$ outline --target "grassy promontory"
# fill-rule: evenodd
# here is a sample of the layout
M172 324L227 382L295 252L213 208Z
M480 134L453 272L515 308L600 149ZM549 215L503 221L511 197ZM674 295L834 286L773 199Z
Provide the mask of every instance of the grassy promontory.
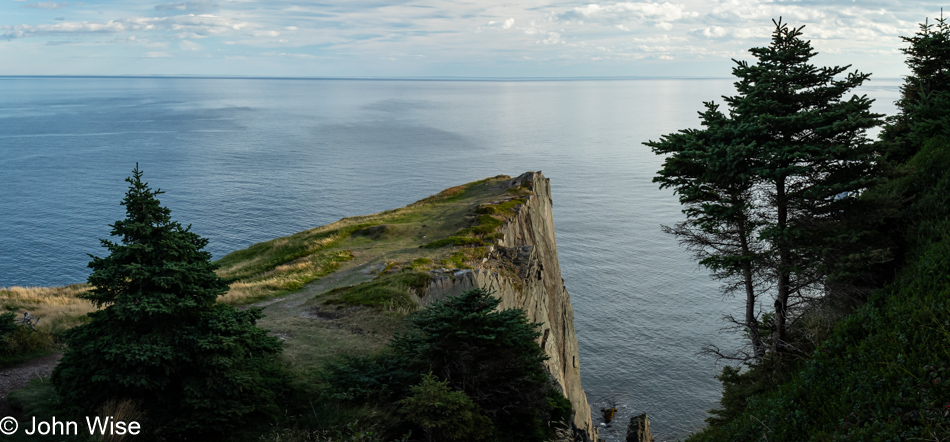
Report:
M331 224L268 241L229 254L217 261L217 274L229 282L229 291L217 299L222 304L264 307L264 317L257 324L283 340L282 360L293 386L282 397L283 414L251 425L245 434L233 435L234 440L387 440L412 426L389 405L352 401L338 395L333 385L333 372L361 357L364 362L392 350L393 338L407 327L406 316L419 310L434 269L450 270L478 267L500 237L499 230L533 191L530 183L513 186L509 176L498 176L450 188L408 206L370 215L345 218ZM64 331L86 320L85 315L96 307L77 296L91 289L86 283L56 288L0 288L4 310L21 316L24 311L43 318L33 336L45 336L42 344L26 353L9 346L22 359L59 350ZM11 403L27 415L48 416L58 398L48 383L39 382L11 395ZM563 410L567 399L548 396L546 409ZM426 392L441 394L438 385L429 383Z

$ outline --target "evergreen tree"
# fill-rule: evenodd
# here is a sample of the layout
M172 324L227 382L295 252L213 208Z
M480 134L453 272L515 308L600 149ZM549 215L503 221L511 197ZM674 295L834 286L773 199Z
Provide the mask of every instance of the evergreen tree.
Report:
M941 16L935 20L936 26L926 21L920 25L919 31L912 37L901 37L909 46L901 50L907 57L906 63L911 71L901 88L901 97L896 103L900 111L898 115L888 118L888 124L883 133L883 138L891 143L888 154L890 160L897 163L907 161L929 138L939 135L950 138L950 26L943 17L941 12Z
M521 309L495 310L501 301L483 288L470 290L432 305L411 317L412 332L397 337L391 345L396 353L416 362L420 368L424 367L437 377L446 381L450 387L467 395L495 425L494 440L541 441L550 439L552 430L549 424L559 422L570 417L569 404L562 394L556 391L543 364L547 357L536 341L540 335L537 324L530 323Z
M699 113L704 130L690 129L663 136L659 142L651 141L643 143L653 148L654 153L670 155L653 181L660 183L661 188L673 188L683 205L687 220L664 230L679 237L681 243L694 253L700 264L712 271L715 278L722 281L724 295L742 290L746 298L746 307L743 319L728 318L748 335L751 352L742 350L732 355L717 348L706 349L720 357L755 362L761 361L765 354L765 344L759 333L757 307L761 277L762 249L755 236L758 222L754 219L753 177L749 172L755 155L754 144L743 145L734 142L740 138L735 124L721 112L715 103L705 102L706 110Z
M838 79L851 66L817 67L808 62L816 54L809 41L801 39L802 27L792 29L778 21L769 47L749 49L758 60L753 66L741 60L733 70L738 95L725 98L732 117L742 129L744 143L754 143L756 156L751 172L760 183L765 207L761 212L762 227L758 236L769 245L776 289L772 343L773 352L785 351L790 302L792 296L807 297L809 292L821 292L826 261L832 252L848 239L836 223L853 198L873 183L873 152L865 134L866 130L879 124L880 115L870 113L871 99L854 95L846 100L843 96L869 78L869 74L854 71Z
M68 331L67 350L51 378L67 410L80 415L92 415L108 400L133 400L149 419L143 429L154 434L199 434L226 431L250 413L267 411L281 377L275 361L281 349L279 341L254 325L263 316L260 309L238 310L215 301L228 290L228 284L215 274L210 253L202 250L208 241L171 219L169 209L161 206L157 196L163 192L149 188L136 164L124 201L127 217L111 225L112 234L119 242L101 240L111 254L103 258L93 256L88 266L94 270L87 280L94 287L85 297L101 309L89 314L89 322Z
M864 96L845 99L845 94L862 84L870 75L855 72L839 77L851 67L816 67L808 62L815 54L809 41L801 39L802 28L790 28L778 20L769 46L749 49L758 62L737 61L733 71L737 96L723 97L729 109L729 116L722 115L712 104L702 116L705 129L670 135L658 142L647 142L658 153L670 155L656 180L664 187L673 187L680 195L688 220L677 234L701 248L702 264L728 276L735 275L752 295L760 274L774 290L774 320L770 349L776 354L788 349L786 332L791 307L800 306L810 296L820 296L836 251L850 243L851 233L841 230L840 216L852 207L853 199L873 182L874 156L864 132L878 124L879 116L870 112L871 100ZM751 320L755 296L747 296L746 331L753 337L757 327ZM755 241L745 248L741 245L747 240ZM750 263L752 278L745 276Z

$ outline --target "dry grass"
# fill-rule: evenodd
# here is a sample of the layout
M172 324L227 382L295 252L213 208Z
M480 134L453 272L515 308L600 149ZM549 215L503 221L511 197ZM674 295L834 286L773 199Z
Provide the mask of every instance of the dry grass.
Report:
M421 239L426 235L439 236L459 228L442 225L451 222L466 225L470 224L459 214L446 216L444 203L457 202L470 197L473 185L494 182L493 178L453 187L405 207L367 215L344 218L336 222L254 245L246 249L233 252L217 261L220 266L217 272L221 277L234 280L228 293L220 297L219 301L234 305L253 303L268 298L296 291L308 283L323 277L339 269L343 263L353 258L354 254L349 247L371 246L376 254L398 249L416 249L421 243L411 243L413 233ZM373 241L363 236L356 240L351 239L355 231L384 224L388 227L385 241ZM425 234L419 233L424 226L430 228ZM487 192L480 187L475 193Z
M121 421L127 423L134 421L141 424L144 418L144 414L138 407L135 402L129 399L114 399L106 402L98 411L98 416L102 419L111 416L113 421ZM128 440L132 440L135 436L127 433L123 435L111 434L103 434L95 436L95 440L99 442L122 442Z
M43 329L54 329L69 328L79 323L86 314L96 310L95 306L89 301L79 298L80 294L87 292L91 287L86 284L76 284L63 287L0 287L0 306L5 310L19 313L28 312L32 315L41 318L36 327Z

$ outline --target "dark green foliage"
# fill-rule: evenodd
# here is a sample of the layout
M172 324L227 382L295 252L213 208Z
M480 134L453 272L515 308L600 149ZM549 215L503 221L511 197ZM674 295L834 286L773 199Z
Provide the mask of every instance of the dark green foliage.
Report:
M543 364L546 356L538 344L538 325L529 323L521 309L496 310L500 301L484 289L472 289L458 296L445 299L409 317L410 330L392 339L387 353L371 358L350 358L331 367L328 378L338 397L361 401L379 401L392 404L409 397L411 387L420 383L427 373L431 373L453 390L464 394L491 420L495 430L490 440L533 441L547 440L554 434L550 424L560 422L571 416L570 405L555 388Z
M856 71L842 77L849 67L817 67L808 62L816 55L809 41L802 39L802 28L791 28L778 21L769 46L749 49L757 62L737 61L733 71L737 95L724 98L730 112L726 116L711 102L700 115L704 130L686 130L663 137L659 142L646 142L659 154L669 155L655 181L678 192L688 221L667 230L677 235L718 278L725 280L724 292L745 291L747 309L742 318L732 320L749 335L752 353L740 352L735 358L758 361L764 357L763 337L758 334L756 306L759 302L760 286L775 287L774 322L771 351L784 352L797 347L788 341L789 305L809 303L808 295L822 291L827 276L838 263L839 250L853 248L855 234L844 230L840 219L856 207L851 201L875 182L873 152L864 131L879 124L879 116L870 112L871 100L864 96L845 96L869 77Z
M50 330L40 329L34 329L27 325L19 323L18 314L11 312L0 314L0 367L13 365L45 354L52 353L56 345L56 340Z
M415 357L427 363L433 373L470 397L495 424L498 438L521 441L545 440L544 424L551 420L547 401L548 391L553 387L542 362L547 358L536 341L540 334L536 325L528 322L523 311L519 309L495 311L500 301L484 289L474 289L436 304L410 317L413 332L398 336L392 344L396 353Z
M696 436L693 440L759 440L764 436L772 440L944 440L950 437L950 344L950 280L947 276L950 263L950 177L944 172L950 168L950 143L936 139L927 143L907 164L904 178L889 183L886 190L905 196L909 201L901 229L893 233L905 237L910 245L906 263L896 281L872 297L868 304L840 323L830 338L822 344L794 377L775 392L754 396L746 402L747 408L734 406L738 416L719 427L713 427Z
M950 137L950 26L941 15L934 26L926 22L920 25L920 30L912 37L901 37L909 46L901 50L907 57L906 63L911 71L901 88L901 97L897 102L900 113L889 118L882 138L887 141L886 147L889 160L896 163L904 162L912 156L926 141L935 136Z
M451 389L446 381L440 381L430 373L425 376L421 383L410 388L410 395L399 402L399 413L408 421L419 426L425 430L428 441L476 441L483 440L492 433L492 422L478 411L478 407L465 393Z
M16 322L17 320L17 315L12 312L7 312L0 315L0 339L4 338L13 332L17 330L18 326Z
M332 390L331 394L338 399L355 402L378 402L393 403L408 394L409 387L418 383L421 379L426 368L418 359L387 351L382 354L368 357L359 357L345 356L339 361L328 364L327 380Z
M263 316L260 309L237 310L227 305L216 304L217 297L227 291L228 285L215 275L210 253L202 250L208 241L170 219L170 210L162 207L156 197L161 192L149 189L137 167L128 181L130 186L123 203L128 217L113 224L112 234L121 242L101 241L110 253L106 258L92 257L89 283L95 288L83 296L104 309L89 314L90 321L67 332L67 351L51 377L67 411L75 415L93 415L106 401L130 399L140 404L149 419L143 427L152 434L180 435L225 432L240 424L249 414L268 412L284 376L275 361L281 350L279 341L254 325Z

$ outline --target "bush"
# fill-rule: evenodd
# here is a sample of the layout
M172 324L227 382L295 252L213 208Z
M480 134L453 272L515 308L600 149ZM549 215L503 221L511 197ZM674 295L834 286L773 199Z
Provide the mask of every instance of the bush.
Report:
M492 431L492 423L488 418L479 413L478 406L463 392L451 389L446 381L440 381L430 373L425 376L420 384L411 387L409 396L399 402L400 407L399 412L405 419L423 428L427 435L429 441L477 441L485 439Z
M478 412L490 419L495 430L489 439L503 441L546 441L554 436L554 424L569 420L572 415L569 401L556 389L543 364L547 357L537 343L538 326L529 322L521 309L496 310L500 301L484 289L472 289L456 297L450 297L410 316L408 331L393 338L386 353L375 357L349 358L330 367L328 379L337 397L365 403L381 402L396 406L400 403L419 404L441 398L452 401L453 407L476 412L463 406L464 400L454 391L468 397L477 407ZM440 425L451 417L442 416L430 421L408 420L418 428L429 428L430 432L448 431ZM442 434L448 438L462 436ZM469 437L482 437L472 432ZM436 385L444 382L445 388Z

